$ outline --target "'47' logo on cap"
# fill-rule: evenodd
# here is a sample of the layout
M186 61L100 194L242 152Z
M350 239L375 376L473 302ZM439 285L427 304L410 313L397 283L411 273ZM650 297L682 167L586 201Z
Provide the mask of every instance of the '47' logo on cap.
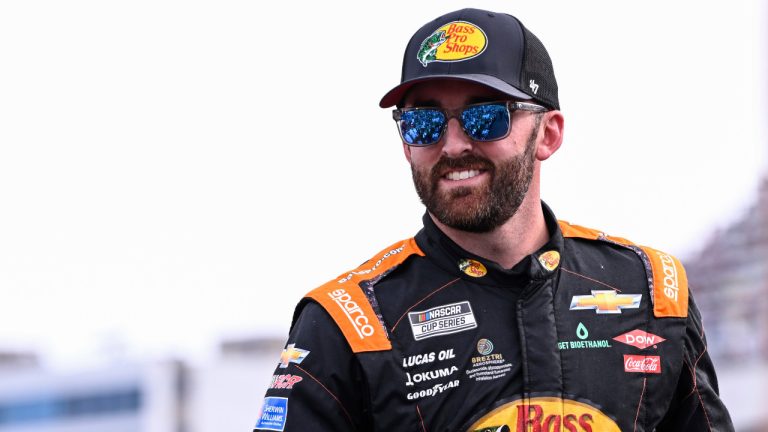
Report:
M294 363L299 364L303 361L310 352L310 351L301 349L299 348L295 348L295 344L289 344L282 352L280 358L280 362L279 367L283 368L287 368L290 363Z
M570 306L570 310L595 310L597 314L620 314L622 309L632 309L639 308L642 296L642 294L618 294L612 290L592 290L592 295L583 295L573 296L572 301Z

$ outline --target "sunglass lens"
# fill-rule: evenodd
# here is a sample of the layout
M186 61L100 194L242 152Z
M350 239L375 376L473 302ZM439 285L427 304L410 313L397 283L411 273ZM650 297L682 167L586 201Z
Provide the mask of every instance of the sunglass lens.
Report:
M399 125L402 137L407 144L414 145L428 145L436 143L440 138L444 126L446 121L444 114L438 110L422 109L417 109L403 112L399 121Z
M468 107L462 112L461 116L462 124L466 132L473 140L480 141L486 141L495 140L503 137L509 132L510 121L509 112L505 104L487 104Z

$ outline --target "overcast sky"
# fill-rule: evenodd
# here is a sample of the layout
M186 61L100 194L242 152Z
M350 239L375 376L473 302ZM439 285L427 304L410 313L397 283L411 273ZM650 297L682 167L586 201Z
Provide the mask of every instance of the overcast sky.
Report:
M467 2L388 1L367 3L220 1L19 1L0 2L0 348L38 351L51 367L83 368L115 357L152 358L174 355L205 359L221 339L260 334L285 336L293 308L304 292L356 266L382 248L419 230L423 209L415 195L390 111L378 109L378 99L399 81L402 53L413 31L440 14L466 6ZM766 9L763 2L703 1L504 1L472 1L473 6L514 14L543 41L553 59L566 124L563 148L543 166L543 196L559 217L685 257L694 252L714 229L726 226L747 208L766 165Z

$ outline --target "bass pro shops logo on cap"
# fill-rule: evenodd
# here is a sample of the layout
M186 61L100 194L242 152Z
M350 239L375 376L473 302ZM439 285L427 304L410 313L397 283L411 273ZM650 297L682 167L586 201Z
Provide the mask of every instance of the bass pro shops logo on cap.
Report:
M418 61L425 67L432 62L453 62L466 60L478 56L484 52L488 44L488 40L484 31L474 24L463 21L454 21L441 26L423 41L417 55Z

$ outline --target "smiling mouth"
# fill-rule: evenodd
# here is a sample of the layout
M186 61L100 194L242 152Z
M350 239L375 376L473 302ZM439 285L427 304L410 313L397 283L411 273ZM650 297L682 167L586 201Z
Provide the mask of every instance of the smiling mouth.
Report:
M464 180L470 178L475 177L481 174L482 170L476 170L472 170L452 171L445 174L444 178L455 181L458 180Z

